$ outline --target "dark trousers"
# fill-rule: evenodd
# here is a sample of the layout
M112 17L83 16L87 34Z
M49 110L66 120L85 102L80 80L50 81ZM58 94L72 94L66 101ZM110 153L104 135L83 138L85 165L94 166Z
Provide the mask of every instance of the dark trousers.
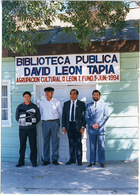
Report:
M73 123L70 122L70 127L68 133L69 144L70 154L70 161L75 162L77 157L78 164L79 163L82 162L82 144L81 140L82 136L81 137L81 132L79 132L77 131L75 126L75 122ZM75 155L76 153L76 157Z
M27 135L29 139L30 148L31 152L30 155L30 159L32 164L36 164L37 160L37 142L36 135L37 137L36 128L31 128L33 129L19 129L19 134L20 144L20 148L19 152L20 156L19 160L19 164L24 164L25 154L26 147Z

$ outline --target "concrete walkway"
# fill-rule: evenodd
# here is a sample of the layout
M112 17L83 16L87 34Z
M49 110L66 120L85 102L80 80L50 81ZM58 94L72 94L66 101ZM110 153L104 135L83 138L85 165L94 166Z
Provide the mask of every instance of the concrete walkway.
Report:
M31 163L26 163L26 165L19 168L15 168L16 162L1 162L1 193L4 194L65 194L138 194L138 161L113 161L115 162L107 161L106 164L107 168L101 168L98 162L94 167L90 168L87 167L88 163L85 163L81 166L74 164L66 166L65 163L60 162L60 165L58 166L53 165L52 163L46 166L43 166L40 164L35 168L31 166Z

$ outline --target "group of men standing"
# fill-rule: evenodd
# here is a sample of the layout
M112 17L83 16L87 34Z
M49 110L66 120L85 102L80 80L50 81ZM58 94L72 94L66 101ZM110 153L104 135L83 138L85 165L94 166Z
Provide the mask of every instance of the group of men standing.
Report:
M27 135L29 137L30 151L31 149L30 158L33 167L37 167L37 151L36 128L36 124L42 119L42 130L44 143L43 148L44 159L42 165L44 166L50 164L50 138L52 142L52 161L54 165L59 165L58 158L59 160L59 134L60 124L62 127L63 134L67 133L69 144L70 158L66 165L69 165L77 162L78 166L82 166L82 136L86 127L86 124L88 124L88 131L90 143L90 163L88 167L94 166L96 162L96 143L98 146L98 154L99 164L101 164L101 167L105 167L105 133L106 135L105 123L109 117L108 107L106 103L100 100L101 93L97 90L94 90L92 94L93 101L85 106L85 103L79 100L78 99L79 90L73 89L70 92L70 100L64 103L63 108L62 107L60 101L53 97L54 93L54 88L50 87L44 88L45 94L45 98L40 101L39 108L31 102L31 93L26 90L23 94L24 103L19 105L16 110L16 119L19 123L19 128L20 148L19 153L20 155L18 163L15 167L20 167L24 165Z

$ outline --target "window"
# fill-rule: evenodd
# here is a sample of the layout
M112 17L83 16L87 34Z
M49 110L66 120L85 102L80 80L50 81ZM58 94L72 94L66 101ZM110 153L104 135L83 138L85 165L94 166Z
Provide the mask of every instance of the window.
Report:
M11 106L10 91L10 80L3 80L2 83L2 112L1 110L2 114L2 126L4 127L9 126L7 127L11 126Z

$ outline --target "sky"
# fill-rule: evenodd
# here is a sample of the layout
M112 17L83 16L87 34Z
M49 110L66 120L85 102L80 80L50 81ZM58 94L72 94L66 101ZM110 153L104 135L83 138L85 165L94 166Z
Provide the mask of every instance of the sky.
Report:
M136 7L138 7L136 3L132 1L125 1L127 2L131 2L130 5L131 8Z

